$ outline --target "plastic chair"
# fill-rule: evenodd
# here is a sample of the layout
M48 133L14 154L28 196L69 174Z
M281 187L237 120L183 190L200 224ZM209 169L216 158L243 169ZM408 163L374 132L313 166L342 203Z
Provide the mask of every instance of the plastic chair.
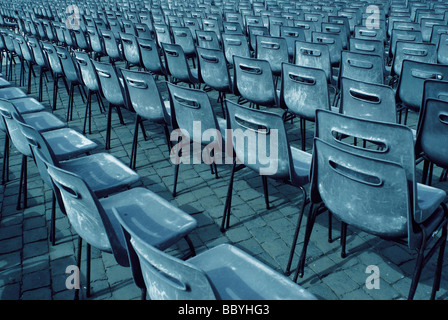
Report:
M22 155L22 161L19 188L19 194L17 204L17 209L21 209L22 195L23 192L23 207L27 208L27 187L28 173L27 164L28 160L31 156L31 151L26 140L21 131L18 122L22 122L27 121L35 126L35 130L41 130L43 136L47 138L49 143L54 151L54 156L59 159L63 160L78 156L84 153L88 153L97 147L97 144L81 135L72 129L66 128L60 120L50 114L44 114L29 116L22 116L11 102L6 100L0 100L0 110L9 137L16 148Z
M180 45L182 48L186 57L192 59L193 65L195 65L196 50L195 43L193 36L189 27L171 27L171 30L173 35L174 43Z
M404 60L402 64L402 70L396 90L396 97L397 111L400 111L399 123L402 123L402 111L405 110L405 117L403 124L407 124L407 114L409 110L417 112L421 109L422 99L424 91L423 87L425 80L429 80L433 79L438 80L444 80L448 79L448 65L421 62L409 60Z
M316 297L284 276L271 269L237 247L227 244L223 244L203 252L185 261L167 254L151 245L150 238L132 225L123 220L122 225L128 240L128 248L131 258L131 263L138 264L141 277L146 285L151 300L250 300L284 300L288 299L301 300L316 300ZM269 290L265 290L264 283L269 283ZM163 275L156 269L163 268Z
M110 150L110 146L112 123L112 109L114 108L117 112L120 120L120 124L124 125L124 122L121 111L121 108L126 108L126 103L123 92L123 88L121 84L118 76L112 63L92 61L94 65L100 87L100 91L108 103L109 104L108 109L105 150Z
M218 179L217 165L222 163L224 141L225 137L225 130L227 127L226 120L216 116L206 91L188 88L168 83L168 89L170 97L172 128L178 132L178 144L174 146L170 153L171 160L174 164L174 177L173 198L177 193L177 183L180 163L183 163L184 157L188 157L188 164L190 160L190 153L183 154L184 147L190 148L190 143L206 146L201 154L205 163L210 165L212 173ZM204 132L213 130L213 141L202 141ZM194 157L198 155L192 155L193 159L193 163L196 163ZM200 128L195 127L200 123ZM200 134L193 134L200 131ZM200 140L195 140L198 136Z
M424 161L424 165L422 173L422 183L432 185L433 166L435 165L444 169L444 171L441 176L442 181L446 175L446 170L448 166L445 155L446 148L443 142L447 135L446 118L448 114L448 104L446 99L447 89L447 82L429 80L425 82L425 95L419 117L417 129L416 154L421 155Z
M80 176L47 163L49 174L55 186L62 194L62 201L67 211L67 216L72 226L79 235L77 259L79 269L81 265L82 240L87 241L87 268L86 272L87 284L86 295L90 298L90 274L91 246L103 251L112 253L119 265L126 267L130 266L126 243L120 224L115 215L116 210L131 224L135 223L145 225L145 229L151 237L151 244L164 249L185 237L193 251L194 249L187 235L197 226L195 220L149 190L144 188L134 188L105 198L99 199L84 180ZM143 290L142 297L146 296L145 290ZM75 296L79 296L79 288Z
M165 43L172 44L173 42L171 36L170 29L168 25L160 23L154 23L154 30L156 35L157 43L160 48L162 48L162 44Z
M92 57L94 60L99 59L104 56L106 55L103 39L99 30L94 26L87 26L87 32L91 48L92 48L92 53L93 53Z
M228 34L224 33L222 36L223 45L223 49L228 64L233 66L233 56L235 55L245 57L251 57L249 46L247 39L245 35L232 34Z
M136 36L132 34L122 32L119 34L123 53L123 57L125 61L125 68L128 69L132 67L136 67L140 68L142 66L140 52Z
M285 109L289 110L291 113L300 118L301 150L306 151L306 121L315 122L315 109L320 108L330 110L330 101L328 87L325 72L321 69L317 69L309 67L305 67L287 63L282 63L282 71L280 97L280 106Z
M321 25L321 32L326 33L328 33L339 34L341 38L342 44L342 49L344 50L348 50L349 48L349 44L350 34L349 27L342 23L338 22L322 22Z
M150 73L142 71L132 71L124 69L120 69L123 76L123 78L125 93L128 98L129 102L136 114L132 149L131 156L130 168L135 170L136 163L138 140L138 127L141 126L146 141L146 134L144 130L142 122L146 120L153 123L163 126L165 138L167 142L168 152L171 152L171 145L168 127L171 123L169 101L163 101L156 83L153 77ZM151 96L151 100L147 98Z
M241 25L237 22L223 21L223 33L226 34L236 34L243 35L244 33Z
M311 154L297 149L290 145L282 117L276 114L242 106L230 101L226 100L229 128L232 132L232 136L225 137L227 140L232 139L234 152L233 165L221 226L221 232L229 228L230 220L234 173L246 167L258 173L262 179L266 206L269 210L268 177L299 188L302 194L302 202L287 268L285 272L289 273L305 205L308 201L306 191L304 187L309 181L309 173L311 162ZM242 139L242 135L252 140L247 143ZM271 158L261 160L269 154ZM259 139L266 142L264 146Z
M198 70L199 80L218 92L218 102L221 102L221 105L224 117L225 117L224 101L227 93L233 93L233 80L229 72L225 56L222 50L207 49L205 48L197 47L198 63Z
M123 54L119 47L118 43L119 35L119 31L116 35L113 30L107 30L101 29L101 36L103 40L106 55L108 56L109 60L110 63L115 64L115 62L124 60L123 59Z
M205 31L211 31L215 32L217 38L219 43L221 43L221 34L223 29L222 24L222 20L220 23L220 21L213 18L205 18L207 19L202 19L203 28L201 28Z
M136 37L144 39L153 39L154 37L153 33L151 31L150 27L145 23L136 23L135 25L136 33Z
M299 66L310 67L324 70L326 75L328 84L334 84L337 82L333 77L332 67L331 66L330 53L329 49L327 45L322 43L314 43L299 41L295 41L295 58L294 63Z
M248 35L250 48L251 48L253 52L256 52L257 48L256 47L257 41L257 37L260 36L270 36L270 34L268 28L264 26L253 25L249 25L248 28Z
M312 40L312 32L313 32L317 31L316 26L316 24L312 21L307 21L300 19L298 20L294 20L294 25L292 26L302 28L305 34L306 40L307 42L311 42Z
M413 135L409 128L401 125L354 118L318 110L316 118L316 136L313 154L313 163L311 181L311 201L313 209L308 216L307 226L304 245L297 272L302 275L307 246L316 216L324 208L343 221L342 242L342 256L345 257L346 227L349 225L368 233L406 245L409 249L419 251L408 298L413 299L423 267L440 246L440 250L431 297L433 300L439 287L446 237L447 209L443 201L447 193L439 189L426 187L419 194L415 177L415 163L413 150L414 146ZM365 138L380 144L384 147L378 150L354 146L336 138L335 133ZM442 236L436 241L429 241L438 231L442 231ZM426 256L424 251L433 245Z
M392 61L395 54L396 47L396 43L399 41L403 41L421 43L423 42L422 39L421 31L419 30L394 29L393 29L392 34L390 39L389 50L389 57L391 61Z
M267 60L271 66L271 70L276 79L281 76L282 72L282 62L289 62L288 46L286 40L286 39L280 37L262 36L258 36L256 44L256 58L262 60Z
M140 50L141 60L142 58L142 64L146 71L150 72L157 76L164 76L167 81L167 76L168 74L165 66L161 59L161 54L155 40L147 39L137 38L138 45Z
M349 52L362 53L376 55L378 55L384 58L385 56L385 49L384 45L381 41L377 40L368 40L356 38L350 38L349 41Z
M404 60L409 60L421 62L432 63L434 64L437 63L437 50L436 45L428 43L416 43L412 42L398 41L396 45L394 57L392 64L391 71L391 75L396 77L400 77L402 69L402 65Z
M284 26L284 25L280 27L280 37L284 38L286 40L288 49L289 59L291 62L294 60L295 46L295 41L306 41L306 36L304 31L303 28L298 27Z
M341 62L341 53L343 48L342 35L340 34L320 32L312 32L312 43L326 44L329 49L330 59L331 65L335 67L339 67Z
M364 82L369 82L379 84L384 84L384 60L381 56L370 54L357 53L348 51L342 51L341 56L341 62L339 74L339 78L345 77Z
M181 46L174 44L163 43L162 46L164 54L167 69L169 73L174 79L172 79L176 82L184 82L190 85L194 86L199 85L200 87L200 82L198 78L197 70L196 68L192 68L188 65L186 57Z
M40 41L33 37L28 37L28 43L31 49L33 54L34 60L39 68L39 82L38 97L38 101L41 102L42 101L43 85L43 78L45 74L46 76L46 72L51 71L49 64L48 59L43 50Z
M437 63L441 64L448 65L448 60L447 56L448 50L448 34L441 34L439 40L437 48Z
M217 50L221 49L221 47L219 39L215 31L196 30L197 46L200 47L211 49L217 49Z
M257 106L275 107L279 107L279 93L276 88L271 67L268 61L264 60L234 56L234 93L244 99Z

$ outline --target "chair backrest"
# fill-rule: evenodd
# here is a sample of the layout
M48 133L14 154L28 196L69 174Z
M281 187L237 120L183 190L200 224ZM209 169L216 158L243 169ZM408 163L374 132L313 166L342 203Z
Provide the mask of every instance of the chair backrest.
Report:
M232 137L226 137L232 141L235 154L238 163L242 163L247 167L257 172L261 175L266 175L276 179L280 179L294 183L293 178L292 160L290 147L283 120L280 115L239 105L229 100L226 100L226 105L228 117L228 122L232 133ZM270 159L262 159L269 154Z
M47 163L48 169L48 173L57 189L60 191L62 200L69 220L71 225L78 235L88 243L99 250L113 253L116 260L122 266L129 266L129 261L125 241L119 224L115 217L107 214L101 204L92 191L82 178L77 175Z
M325 33L329 33L338 34L341 36L342 44L342 49L347 50L349 49L349 46L350 32L348 27L342 23L326 22L322 22L321 25L321 32Z
M423 87L425 80L429 80L433 79L438 80L448 80L448 65L421 62L409 60L404 60L402 64L402 72L399 81L396 93L397 102L398 102L416 111L420 110L424 91Z
M284 26L292 26L292 23L288 21L288 19L284 17L273 16L269 16L269 27L270 35L273 37L280 37L281 35L281 27Z
M443 64L448 65L448 34L441 34L439 38L438 46L437 51L437 61L439 64Z
M52 71L55 75L63 73L62 66L54 45L48 42L42 42L42 48L46 55L48 59L48 61Z
M295 64L302 66L315 68L324 70L327 78L327 82L330 83L332 79L332 73L329 49L327 45L322 43L313 43L300 41L296 41L295 46Z
M306 36L303 28L298 27L288 26L282 25L280 28L280 37L284 38L286 40L288 48L288 53L291 61L294 57L295 47L295 41L306 41Z
M413 237L414 233L414 226L412 222L421 218L415 215L417 206L416 201L415 164L413 135L411 129L403 125L362 119L320 110L317 110L316 117L315 148L313 152L313 160L311 187L311 196L316 202L321 198L330 210L336 210L336 215L349 224L381 236L402 237L408 236L408 243L411 248L415 245ZM341 135L365 140L374 143L374 147L362 147L348 143L345 139L338 139Z
M392 57L394 56L396 48L396 43L399 41L404 41L411 42L422 43L422 35L420 30L414 30L398 29L394 29L393 28L392 33L390 40L390 45L389 56Z
M361 25L357 25L359 26L355 26L354 33L355 38L363 39L368 40L377 40L383 42L385 41L386 37L386 30L381 28L372 28L369 26Z
M327 80L325 73L322 69L317 69L308 67L300 66L294 64L284 63L282 66L281 89L280 98L280 106L305 119L313 122L315 118L315 111L317 108L330 109L330 104Z
M344 77L365 82L369 82L379 84L384 84L384 59L380 56L368 54L349 52L351 51L343 51L341 54L341 63L339 77Z
M27 61L33 63L35 62L34 57L32 51L29 46L24 36L22 35L17 34L16 36L16 40L20 47L22 55L26 62Z
M246 99L256 104L266 106L278 106L277 95L272 72L271 67L268 61L251 58L242 57L238 56L234 56L234 92L239 94Z
M223 44L223 48L227 62L231 65L233 65L233 56L236 55L244 57L250 57L251 55L247 39L245 35L235 34L228 34L224 33L222 36Z
M162 62L156 40L149 39L137 38L137 42L140 50L141 60L142 58L142 64L145 69L157 75L166 75L166 72L164 64Z
M166 67L169 73L175 78L181 81L188 83L192 83L192 77L189 65L188 65L186 57L182 48L180 45L174 44L162 43L162 46L165 58Z
M120 36L124 59L128 62L128 64L135 66L140 66L141 64L140 50L139 49L136 36L133 34L128 33L120 32Z
M187 27L171 27L171 29L173 36L174 43L180 45L184 51L187 57L188 56L194 56L195 54L195 44L193 36L190 29Z
M163 101L153 75L148 72L141 71L127 70L122 68L121 73L123 76L124 89L135 112L143 118L158 123L170 124L170 119L165 108Z
M391 70L391 74L398 76L401 75L403 60L409 60L421 62L432 63L434 64L437 63L437 50L436 45L428 43L416 43L412 42L398 41L396 45L394 57L392 64Z
M197 18L189 17L184 17L182 18L183 22L183 25L189 29L194 39L195 42L196 40L196 30L200 30L201 28L200 24Z
M317 31L316 29L316 25L313 21L299 20L294 20L294 27L298 27L303 29L304 32L306 37L306 41L311 42L312 40L312 32Z
M114 32L115 31L109 30L101 29L101 35L103 40L105 51L107 55L109 58L117 60L117 59L121 59L122 55L119 47L117 41L118 38L119 40L119 33L117 33L117 38L116 36Z
M94 52L100 54L105 54L104 43L99 30L94 26L88 26L87 28L87 32L89 39L90 45L93 51Z
M220 133L218 122L206 91L182 87L168 82L168 87L171 105L171 116L174 129L181 129L188 133L190 140L199 143L205 143L202 139L204 132L209 129L214 130L216 134ZM200 124L200 129L194 126Z
M448 161L446 155L448 151L446 144L448 137L448 102L445 95L445 100L441 100L430 98L424 100L420 114L420 117L417 129L416 152L423 152L426 158L428 158L434 164L443 168L448 168ZM444 86L446 91L446 81L442 84L434 84L438 87Z
M196 30L196 35L198 47L201 47L211 49L220 49L221 47L219 39L215 31L209 30L208 31L204 30Z
M439 43L440 36L443 34L448 34L448 25L434 25L432 29L430 40L431 43L438 45Z
M93 64L88 53L80 51L75 51L74 53L76 62L80 71L81 77L83 83L89 90L93 92L98 92L99 88L98 80L94 65Z
M356 38L350 38L349 43L349 47L351 52L377 55L381 57L384 57L384 45L381 41L377 40L368 40Z
M77 83L81 83L81 79L79 70L72 57L66 48L57 46L59 47L55 47L58 56L61 63L63 72L65 76L69 82Z
M37 38L29 36L28 39L28 43L31 49L33 54L34 60L38 66L43 67L49 67L48 59L45 54L42 48L41 43Z
M320 32L312 32L312 43L326 44L328 46L330 55L330 61L333 66L339 66L341 61L341 54L343 47L342 41L342 37L340 34Z
M359 81L359 80L347 78L341 78L340 89L341 94L340 113L361 118L387 122L396 123L396 113L395 94L393 90L390 86Z
M150 28L149 27L146 23L136 23L135 26L136 32L136 36L140 38L147 39L153 39L153 35Z
M280 37L262 36L257 36L256 53L256 58L262 60L266 60L270 63L271 69L274 75L280 76L282 71L282 62L289 62L288 46L287 45L286 39Z
M171 36L170 30L168 25L160 23L154 23L154 30L156 35L157 43L159 47L162 47L162 43L166 43L170 44L173 42Z
M116 106L124 106L125 102L123 92L123 88L120 82L119 78L115 69L111 63L105 62L93 61L100 87L102 94L109 103Z
M72 32L74 36L76 44L76 47L81 50L91 51L91 48L87 39L86 34L85 32L80 29L73 29Z
M221 24L218 20L210 18L204 18L206 19L202 19L203 26L203 30L206 31L211 31L215 32L218 42L221 42L222 25L222 21Z
M268 28L263 26L253 25L249 25L248 28L249 42L250 46L253 51L256 51L256 47L257 39L258 36L269 36L270 34Z
M223 21L223 33L230 34L244 34L243 31L242 26L237 22Z
M443 19L437 19L431 18L427 17L429 18L422 18L419 23L420 23L421 27L422 37L423 42L430 42L431 38L431 35L433 28L434 25L446 24L446 20L444 23Z
M227 65L227 62L223 51L221 50L210 49L199 47L197 47L198 67L198 73L200 80L212 88L218 91L232 93L232 84L231 79Z

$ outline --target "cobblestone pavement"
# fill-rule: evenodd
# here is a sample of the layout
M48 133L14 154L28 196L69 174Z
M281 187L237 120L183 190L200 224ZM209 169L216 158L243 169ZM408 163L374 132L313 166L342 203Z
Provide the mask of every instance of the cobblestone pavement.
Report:
M269 179L271 209L267 210L264 201L262 182L259 176L247 168L236 173L232 206L231 228L225 233L219 231L231 169L229 164L218 165L219 179L210 173L210 167L204 164L181 165L178 186L178 194L174 199L171 193L173 185L173 170L161 128L146 123L148 140L139 139L136 171L142 178L138 186L143 186L163 197L193 216L199 224L191 237L197 253L222 243L232 243L280 272L284 272L288 258L300 205L303 199L297 189ZM0 300L69 300L74 298L74 291L66 288L67 266L76 264L77 237L65 216L58 210L57 215L57 244L53 247L48 239L51 207L51 191L42 181L33 162L29 161L28 206L24 211L15 209L19 186L21 155L12 145L10 159L10 181L0 188ZM344 259L340 257L339 224L333 219L333 235L336 240L330 243L327 239L328 215L323 213L317 218L308 251L304 278L298 278L298 283L322 299L339 300L386 300L405 299L409 288L416 255L404 246L386 241L349 228L347 242L348 256ZM91 300L121 300L140 299L140 291L134 284L130 269L119 266L111 255L92 248ZM124 110L125 125L121 125L114 113L111 147L108 151L125 163L129 164L134 124L134 116ZM95 99L93 103L92 133L86 136L99 144L98 152L104 152L106 113L100 113ZM424 271L414 299L428 299L431 290L434 265L432 261ZM82 132L85 105L79 92L75 92L74 118L68 126ZM55 114L65 120L68 95L61 83ZM300 146L299 120L285 124L293 145ZM377 266L380 273L379 290L366 285L370 274L365 269L372 265ZM43 103L49 111L52 97L52 80L49 75L48 83L44 83ZM448 300L448 273L444 271L438 299ZM299 240L292 266L296 266L302 245L306 218L300 231ZM183 241L168 250L174 255L179 255L188 249ZM434 184L448 191L447 183L438 181L439 169L434 169ZM307 150L311 151L313 124L308 122ZM209 92L211 100L215 105L217 114L221 115L221 106L216 102L217 96L214 92ZM30 96L37 97L37 81L34 77ZM18 63L11 82L17 86L19 82ZM411 114L408 124L415 129L417 114ZM158 80L164 98L167 94L163 81ZM421 176L422 164L417 166L417 175ZM87 299L82 289L81 299Z

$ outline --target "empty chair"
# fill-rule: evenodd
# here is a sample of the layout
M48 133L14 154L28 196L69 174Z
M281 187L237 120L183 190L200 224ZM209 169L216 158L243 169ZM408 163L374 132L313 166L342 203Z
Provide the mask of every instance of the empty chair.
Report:
M320 32L312 32L312 43L326 44L329 48L330 60L332 66L339 67L341 60L341 53L343 48L342 35L340 34Z
M300 118L300 125L301 143L302 151L306 150L306 121L315 121L315 109L320 108L330 110L330 101L326 75L322 69L301 66L285 63L282 66L282 73L280 95L280 104L282 108L286 109L296 116Z
M60 190L62 203L66 207L67 215L71 225L79 236L78 244L77 263L79 269L81 265L82 240L87 243L87 268L86 273L87 283L86 296L90 297L90 272L91 250L92 246L102 251L112 253L118 264L126 267L130 267L126 242L120 225L115 214L117 210L129 224L144 226L148 236L151 244L161 249L165 249L184 237L188 242L194 254L194 249L187 235L197 226L195 220L168 202L147 189L143 188L135 188L112 195L106 198L99 198L79 175L47 163L48 173L55 187ZM142 298L146 296L146 291L143 287Z
M242 28L242 26L237 22L224 21L223 24L223 33L228 34L244 34Z
M402 41L398 41L396 44L396 47L391 69L391 75L396 77L400 77L402 69L402 65L404 60L409 60L421 62L432 63L437 63L437 54L436 45L428 43L418 43Z
M86 38L86 34L83 30L79 29L73 29L71 30L75 40L76 46L77 49L82 51L89 52L89 54L92 50L89 41L87 36Z
M347 50L349 49L349 44L350 34L349 27L342 23L338 22L322 22L321 25L321 32L326 33L331 33L338 34L341 36L342 44L342 49Z
M192 59L193 65L195 62L196 53L195 42L193 36L190 29L187 27L172 27L171 29L172 31L174 43L180 45L182 48L186 57Z
M228 230L230 223L234 173L246 167L258 173L262 179L266 208L270 209L268 190L268 177L300 189L302 198L301 208L299 212L297 226L292 245L290 257L287 268L288 273L295 247L305 205L308 201L306 191L304 187L309 181L309 173L311 162L311 154L297 149L290 145L286 132L283 119L280 115L239 105L226 99L229 128L233 133L225 139L233 141L234 158L231 176L221 224L221 231ZM244 136L249 137L249 141L245 142Z
M215 32L217 38L219 43L221 42L222 25L222 21L220 24L220 21L215 19L209 18L205 18L207 19L202 19L203 28L201 28L205 31L211 31Z
M261 26L250 25L249 27L248 25L248 35L250 47L255 53L256 51L257 37L260 36L271 36L267 27Z
M380 41L384 43L387 40L386 35L386 30L381 28L374 28L363 25L356 25L354 29L354 37L356 38L368 40L376 40Z
M124 125L124 122L121 111L121 108L126 108L124 95L123 92L123 88L121 84L116 71L114 67L111 63L94 61L93 62L99 82L100 91L108 103L108 111L106 133L106 138L105 149L108 150L110 149L110 145L112 125L112 110L113 108L117 111L119 118L121 124Z
M195 42L196 40L196 30L201 30L201 27L199 22L197 18L189 17L183 17L183 25L188 28L189 28L190 32L194 39Z
M384 58L385 57L384 50L384 45L381 41L377 40L368 40L356 38L350 38L349 41L349 45L350 49L349 51L357 53L363 53L368 54L377 55Z
M377 236L402 243L412 250L418 250L418 255L409 292L408 299L413 299L423 267L439 247L439 255L431 297L433 300L439 287L440 277L446 238L447 210L443 200L447 193L439 189L426 187L419 195L415 178L414 139L411 129L402 125L354 118L318 110L316 118L316 136L313 154L313 164L311 177L311 201L313 209L308 217L305 240L297 274L303 274L303 265L305 261L306 250L316 215L325 208L343 222L342 241L342 256L345 257L346 235L347 225ZM339 135L357 136L377 143L381 143L383 147L379 149L362 148L348 144L336 138ZM441 236L432 241L427 241L441 230ZM430 250L425 256L426 249Z
M34 58L34 60L39 68L39 82L38 97L38 101L41 102L42 101L43 85L43 79L46 73L46 72L51 71L49 64L48 59L43 50L41 44L41 42L37 39L33 37L28 37L28 43L32 51Z
M190 162L190 152L183 153L185 146L190 151L190 144L201 146L205 146L202 152L202 161L211 166L213 174L218 178L217 165L222 163L223 152L226 124L226 120L220 117L217 117L212 107L208 96L205 91L183 87L168 83L168 88L170 97L172 128L178 134L172 135L171 140L176 138L181 141L174 145L169 157L174 165L174 185L172 193L175 197L177 193L177 183L180 163ZM202 141L205 132L211 132L210 141ZM193 163L196 163L195 159L198 155L193 154ZM195 135L195 131L201 133ZM183 157L188 157L187 161Z
M162 43L166 43L170 44L173 42L171 36L170 30L168 25L159 23L154 23L154 30L156 35L157 43L160 48L162 47Z
M249 46L247 39L245 35L233 34L228 34L224 33L222 36L223 48L227 62L229 65L233 66L233 56L235 55L245 57L251 57Z
M200 85L196 68L191 68L188 64L186 57L181 46L176 44L163 43L162 46L164 54L167 70L170 75L174 78L173 81L178 82L184 82L188 84L193 86Z
M439 64L443 64L448 65L448 34L441 34L439 40L437 50L437 61Z
M144 69L152 73L157 76L164 76L166 80L168 74L165 66L161 58L161 53L159 48L155 40L147 39L137 38L137 40Z
M271 67L268 61L251 58L242 57L238 56L234 56L234 94L238 95L252 103L259 106L274 107L278 107L278 93L275 85Z
M324 70L329 84L335 84L336 81L333 77L332 67L331 66L330 53L329 49L327 45L322 43L313 43L300 41L296 41L295 46L295 59L294 63L299 66L310 67Z
M104 56L106 55L106 53L103 39L101 35L101 31L97 30L98 29L94 26L87 26L87 32L89 39L90 44L92 51L92 57L94 60L99 59Z
M312 40L312 32L313 32L317 31L315 23L311 21L299 20L294 20L294 27L297 27L302 28L305 34L306 41L311 42Z
M225 117L224 102L227 93L233 93L233 80L230 75L225 56L222 50L207 49L205 48L197 47L198 63L198 73L200 81L215 90L219 92L218 98L218 102L221 102L224 117Z
M106 30L102 29L101 34L103 41L106 55L108 56L109 62L115 64L115 62L123 60L123 56L119 46L118 43L119 37L119 33L115 34L112 30Z
M144 120L163 126L164 134L167 144L169 153L171 149L171 145L168 127L171 123L169 101L163 101L152 74L142 71L133 71L121 69L125 91L128 98L129 102L136 114L133 143L131 157L130 168L135 169L136 164L138 137L138 129ZM151 100L147 98L151 96Z
M219 39L215 31L196 30L196 35L198 47L201 47L211 49L221 49L221 47Z
M289 58L288 49L287 43L285 39L280 37L262 36L257 36L256 54L256 58L262 60L267 60L270 64L273 75L277 78L281 76L282 72L282 62L289 62Z
M286 40L288 48L289 60L293 62L295 50L295 41L306 41L306 36L303 28L298 27L286 26L282 25L280 28L280 37L284 38Z
M120 37L123 54L123 57L125 61L125 68L127 69L131 67L136 67L141 68L141 59L140 52L136 36L133 34L121 32L119 35Z
M390 39L389 52L389 56L391 59L395 56L396 45L398 41L403 41L412 42L423 43L422 38L421 31L417 30L412 31L400 29L394 29L393 31L392 29L392 34Z
M341 54L341 64L340 68L339 77L344 77L365 82L369 82L379 84L384 84L384 59L380 56L369 54L358 53L347 51L343 51Z
M151 31L150 27L145 23L136 23L135 25L136 33L136 37L144 39L153 39L154 37L153 33Z

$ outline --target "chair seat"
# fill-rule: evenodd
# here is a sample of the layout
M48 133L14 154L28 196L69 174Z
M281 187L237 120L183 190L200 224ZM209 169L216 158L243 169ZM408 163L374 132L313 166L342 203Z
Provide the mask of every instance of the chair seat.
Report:
M294 170L294 174L295 178L299 185L303 185L309 183L309 177L311 166L312 158L311 154L298 149L291 146L291 155L293 163Z
M78 174L88 185L95 192L96 196L100 198L123 189L139 180L139 175L113 156L107 153L100 153L78 158L60 162L60 167L64 170Z
M169 247L191 232L196 226L196 220L166 200L147 189L143 188L134 188L100 200L101 204L108 214L115 208L115 214L120 216L121 223L116 218L112 223L115 230L121 233L121 224L127 229L132 228L141 240L161 250L163 250Z
M14 103L13 104L21 114L29 113L33 112L37 112L45 110L45 107L39 102L35 99L31 97L20 97L22 98L17 98L10 102Z
M22 115L25 122L40 132L50 131L51 130L60 129L66 127L66 123L62 121L57 117L51 113L42 111L44 112L27 113Z
M1 88L0 91L0 99L4 99L6 100L13 99L22 98L27 96L26 93L19 88L15 87L8 87L4 88Z
M429 186L423 184L417 183L417 201L418 209L417 209L414 217L417 223L421 223L427 220L436 210L444 200L446 196L446 192L440 189Z
M91 151L97 147L97 144L76 131L72 129L68 128L63 128L61 129L44 132L43 131L42 135L46 140L52 150L58 161L66 160L86 153Z
M228 244L223 244L215 247L187 260L187 262L199 268L205 272L213 287L219 295L222 300L305 300L315 300L316 297L288 278L261 263L253 257L237 248ZM260 279L269 279L269 281L260 281Z

